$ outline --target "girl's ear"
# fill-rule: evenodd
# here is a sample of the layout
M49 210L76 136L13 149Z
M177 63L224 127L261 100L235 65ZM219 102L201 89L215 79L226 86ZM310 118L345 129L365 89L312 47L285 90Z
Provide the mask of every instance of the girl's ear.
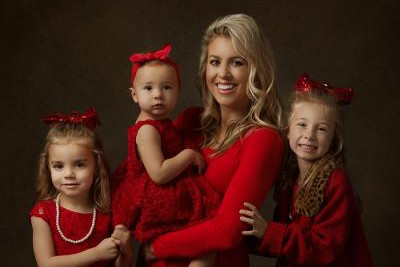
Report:
M137 103L138 102L136 94L136 91L134 87L130 87L129 89L131 92L131 96L134 102Z

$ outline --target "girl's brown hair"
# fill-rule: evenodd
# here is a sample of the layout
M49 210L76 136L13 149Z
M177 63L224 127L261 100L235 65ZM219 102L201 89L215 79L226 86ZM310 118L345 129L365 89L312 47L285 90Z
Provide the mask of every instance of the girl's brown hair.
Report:
M52 182L49 167L49 159L48 155L50 146L54 144L63 144L71 142L78 142L92 151L95 159L96 166L95 175L91 189L90 195L97 210L104 212L109 212L110 208L109 183L109 172L107 162L104 155L102 143L94 131L82 124L78 123L58 123L52 124L45 140L45 144L39 158L35 189L36 195L36 201L55 198L58 193Z

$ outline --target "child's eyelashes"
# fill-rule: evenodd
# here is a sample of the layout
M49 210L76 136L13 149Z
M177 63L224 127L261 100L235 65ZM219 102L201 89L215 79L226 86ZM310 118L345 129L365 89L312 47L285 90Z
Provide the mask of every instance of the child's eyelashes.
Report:
M152 86L148 85L147 85L143 87L143 89L148 91L152 90Z
M63 164L58 163L56 164L52 164L51 167L56 170L62 170L64 166Z

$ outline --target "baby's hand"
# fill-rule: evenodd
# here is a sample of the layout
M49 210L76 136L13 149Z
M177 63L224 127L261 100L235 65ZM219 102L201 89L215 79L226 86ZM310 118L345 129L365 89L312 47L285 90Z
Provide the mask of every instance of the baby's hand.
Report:
M133 253L131 243L131 234L129 230L128 230L126 226L119 224L114 227L114 230L111 236L112 237L117 240L119 240L119 247L120 251L124 256L129 257L133 257Z
M244 235L252 235L257 237L260 239L263 237L268 224L260 214L256 207L253 205L249 203L245 202L243 205L249 209L240 209L239 213L246 216L240 216L240 220L251 225L253 229L248 231L242 231L243 236Z
M193 160L192 161L193 165L195 165L197 167L198 173L202 173L205 167L205 164L203 156L198 152L194 150L190 149L190 150L192 153Z
M104 239L95 247L99 260L109 260L113 259L117 257L119 253L118 244L119 246L119 240L114 239L113 237L109 237Z

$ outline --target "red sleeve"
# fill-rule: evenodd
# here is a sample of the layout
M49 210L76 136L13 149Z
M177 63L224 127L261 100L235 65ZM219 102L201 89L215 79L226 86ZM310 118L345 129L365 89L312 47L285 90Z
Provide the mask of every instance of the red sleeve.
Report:
M296 221L288 224L284 224L276 222L271 222L268 226L261 244L259 248L260 253L275 257L285 257L290 263L313 265L324 265L336 260L343 251L351 227L354 214L359 212L355 204L354 193L344 171L336 169L330 176L324 196L324 200L325 204L322 210L314 217L304 217L300 218L300 222Z
M162 235L153 242L154 251L157 258L176 257L192 258L200 256L210 251L227 250L232 249L239 245L244 238L241 232L247 228L245 223L239 220L239 211L245 201L253 203L259 208L276 180L280 170L283 153L283 144L281 139L276 132L269 129L260 129L252 132L242 141L244 142L238 156L240 164L232 178L225 193L220 207L215 217L207 221L183 230Z
M42 219L46 222L49 223L49 218L47 210L47 206L45 201L41 201L37 203L36 203L29 213L29 217L37 217Z

